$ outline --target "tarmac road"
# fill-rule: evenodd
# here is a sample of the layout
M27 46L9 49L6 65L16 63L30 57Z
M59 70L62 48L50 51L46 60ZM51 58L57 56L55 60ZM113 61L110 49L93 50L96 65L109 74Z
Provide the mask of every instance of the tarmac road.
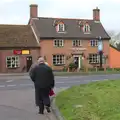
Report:
M70 87L74 85L83 84L90 82L98 81L99 80L103 80L118 79L120 78L120 74L112 74L110 75L96 75L80 76L56 76L55 79L55 88L66 88ZM30 76L24 75L26 76L0 76L0 90L13 90L28 89L34 88L33 84L29 77Z
M56 120L54 115L52 113L48 114L47 113L43 116L35 114L37 113L37 110L34 103L34 87L32 82L29 77L30 76L25 75L25 76L4 76L0 75L0 119L3 120L42 120ZM115 74L111 75L98 75L80 76L68 76L64 77L60 76L56 76L55 79L56 83L55 90L56 93L63 88L64 89L65 89L71 86L80 84L84 84L89 82L93 82L99 80L118 79L120 78L120 75L118 74Z

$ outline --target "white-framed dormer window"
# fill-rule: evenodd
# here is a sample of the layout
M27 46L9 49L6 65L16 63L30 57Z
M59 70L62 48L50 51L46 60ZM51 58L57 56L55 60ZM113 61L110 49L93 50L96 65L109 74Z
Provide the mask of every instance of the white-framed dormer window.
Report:
M82 45L82 41L80 40L73 40L72 42L72 46L75 47L83 46Z
M98 40L90 40L90 46L93 47L97 47L98 45Z
M65 30L65 25L63 23L59 23L58 26L58 32L64 32Z
M63 47L64 45L64 40L62 39L55 39L54 42L54 46L57 47Z
M86 33L90 33L91 32L90 27L88 24L85 24L83 27L83 32Z

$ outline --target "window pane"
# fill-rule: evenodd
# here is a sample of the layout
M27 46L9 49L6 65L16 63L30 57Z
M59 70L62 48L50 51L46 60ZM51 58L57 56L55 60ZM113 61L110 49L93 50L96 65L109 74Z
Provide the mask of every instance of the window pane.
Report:
M73 46L75 46L75 40L73 40Z
M11 68L11 64L7 64L7 68Z
M59 31L62 31L60 32L64 31L64 24L59 24Z

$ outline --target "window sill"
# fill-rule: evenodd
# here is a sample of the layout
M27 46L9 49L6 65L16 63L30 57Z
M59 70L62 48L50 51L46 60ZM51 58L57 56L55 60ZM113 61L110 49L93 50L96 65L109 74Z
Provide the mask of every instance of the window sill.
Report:
M64 66L66 64L57 64L59 65L53 64L55 66Z
M15 67L11 68L7 67L7 69L18 69L20 67Z
M83 47L83 45L79 45L81 46L71 46L73 47L77 47L75 48L79 47Z
M91 34L91 32L84 32L84 34Z
M99 47L97 46L89 46L92 47Z
M65 46L58 46L60 47L54 46L56 48L63 48Z
M59 31L56 33L64 33L64 34L68 32L64 31Z
M99 63L88 63L91 64L101 64Z

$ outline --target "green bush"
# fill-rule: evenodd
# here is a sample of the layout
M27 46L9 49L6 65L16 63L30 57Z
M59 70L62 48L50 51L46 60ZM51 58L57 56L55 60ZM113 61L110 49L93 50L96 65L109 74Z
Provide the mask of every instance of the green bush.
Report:
M114 71L120 71L120 68L114 68Z
M70 63L69 66L70 69L77 68L77 65L74 63Z
M111 68L106 68L106 71L113 71L113 69Z
M67 72L67 68L65 66L63 69L63 72Z
M97 68L88 68L88 71L92 72L97 70L95 69Z

